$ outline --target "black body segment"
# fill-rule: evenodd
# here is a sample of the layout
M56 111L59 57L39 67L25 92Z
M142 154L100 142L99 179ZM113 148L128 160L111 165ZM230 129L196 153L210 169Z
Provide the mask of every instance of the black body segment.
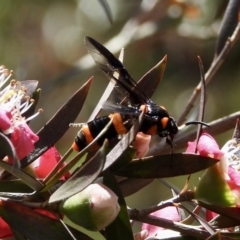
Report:
M125 134L130 128L132 124L130 124L129 120L128 122L125 116L121 116L121 114L117 113L115 113L108 116L101 117L89 122L85 124L84 125L75 138L75 145L72 149L79 151L86 147L89 143L93 141L93 139L97 137L110 121L112 119L114 120L113 121L106 133L101 136L97 142L97 143L100 147L103 143L105 139L111 140L119 135Z

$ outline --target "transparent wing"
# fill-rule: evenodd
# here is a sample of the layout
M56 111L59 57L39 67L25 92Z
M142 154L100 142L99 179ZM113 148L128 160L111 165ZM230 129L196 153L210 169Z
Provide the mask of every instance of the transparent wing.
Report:
M138 88L136 82L132 78L123 65L115 56L97 41L90 37L85 37L85 43L89 52L100 69L108 76L110 80L115 82L116 86L116 90L122 92L123 96L128 98L131 103L136 105L148 103L153 102L146 96L147 95ZM114 77L114 72L118 72L119 76L118 78Z

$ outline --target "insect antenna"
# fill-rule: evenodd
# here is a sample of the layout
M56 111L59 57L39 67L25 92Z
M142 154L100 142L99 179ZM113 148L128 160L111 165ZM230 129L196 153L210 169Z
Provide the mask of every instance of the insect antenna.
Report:
M199 125L209 127L211 126L205 122L201 121L188 121L190 122L187 122L183 125L187 126L192 125Z

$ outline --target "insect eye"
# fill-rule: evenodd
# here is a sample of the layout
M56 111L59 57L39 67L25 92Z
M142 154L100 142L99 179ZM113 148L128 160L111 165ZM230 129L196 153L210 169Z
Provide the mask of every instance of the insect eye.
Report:
M176 134L178 131L178 127L176 122L171 116L169 119L169 128L172 130L170 130L172 134Z

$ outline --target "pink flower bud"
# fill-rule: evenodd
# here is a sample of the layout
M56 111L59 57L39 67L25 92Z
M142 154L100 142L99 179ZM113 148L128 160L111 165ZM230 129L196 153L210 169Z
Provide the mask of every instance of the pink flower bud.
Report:
M89 230L95 231L100 230L104 228L110 224L116 217L119 213L120 207L118 203L118 198L113 191L102 184L90 184L87 188L64 201L60 206L60 212L65 215L73 222Z
M138 132L136 136L135 140L132 145L136 150L137 150L135 158L136 156L136 158L140 158L144 157L147 153L149 149L149 145L151 140L151 136L149 135L147 135L141 132Z
M166 208L159 210L150 214L150 215L170 220L177 222L181 221L180 220L180 217L176 207L166 207ZM163 231L165 231L167 230L161 227L156 226L145 223L142 226L142 230L147 230L148 232L148 237L161 236L163 235Z
M203 132L200 137L198 142L197 149L197 153L202 156L211 157L211 158L220 159L223 155L224 154L220 149L214 138L212 136L205 132ZM193 142L188 142L188 146L186 150L187 153L195 153L196 141L196 140Z
M134 235L134 240L145 240L148 236L148 231L146 230L142 230L142 231L135 234Z

